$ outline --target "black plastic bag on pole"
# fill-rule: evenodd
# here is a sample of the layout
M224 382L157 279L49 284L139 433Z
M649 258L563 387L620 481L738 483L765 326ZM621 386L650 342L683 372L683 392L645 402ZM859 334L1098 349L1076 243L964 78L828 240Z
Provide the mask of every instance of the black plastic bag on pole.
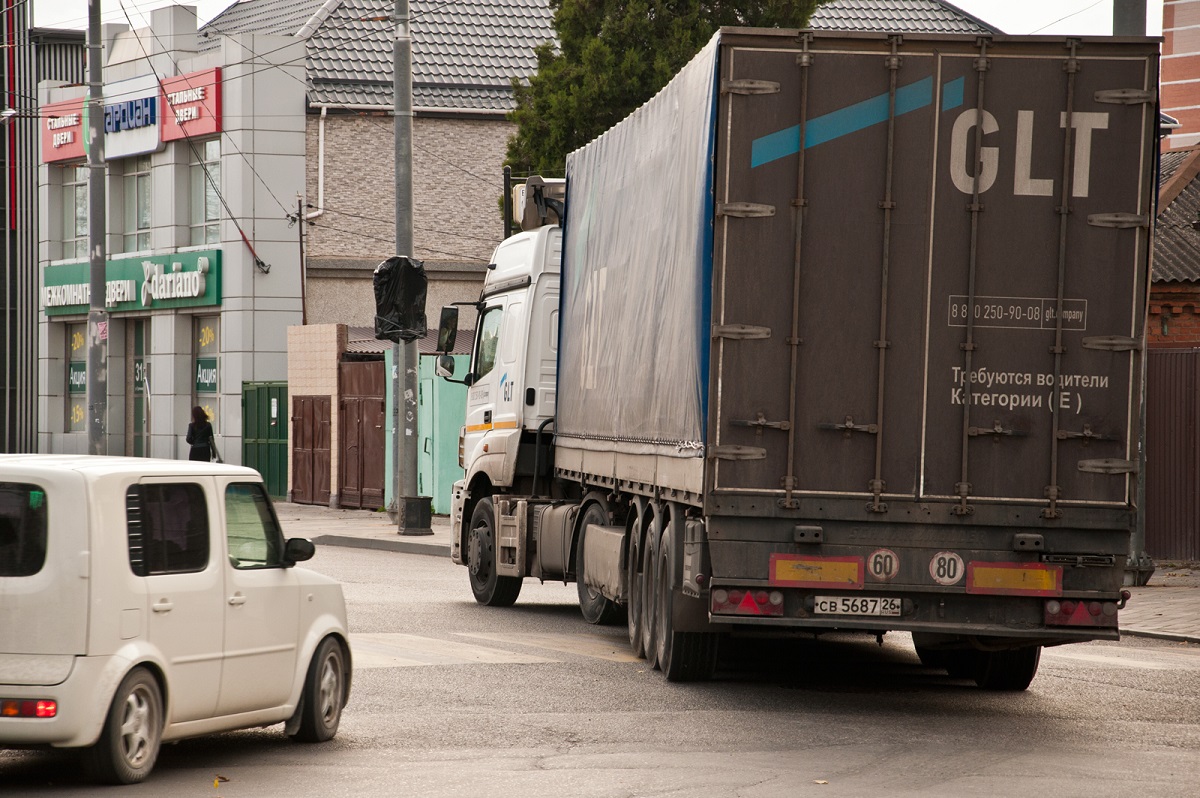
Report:
M422 262L406 256L395 256L379 264L374 272L373 283L376 304L375 327L375 338L394 342L418 340L426 335L427 327L425 308L427 292L427 278Z

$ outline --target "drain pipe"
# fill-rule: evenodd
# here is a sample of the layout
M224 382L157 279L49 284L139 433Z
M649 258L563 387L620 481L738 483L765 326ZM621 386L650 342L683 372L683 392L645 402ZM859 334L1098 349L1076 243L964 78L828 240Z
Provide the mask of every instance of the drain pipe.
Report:
M318 188L317 209L304 215L306 220L313 220L323 215L324 210L325 156L325 126L328 106L322 105L319 122L318 145Z

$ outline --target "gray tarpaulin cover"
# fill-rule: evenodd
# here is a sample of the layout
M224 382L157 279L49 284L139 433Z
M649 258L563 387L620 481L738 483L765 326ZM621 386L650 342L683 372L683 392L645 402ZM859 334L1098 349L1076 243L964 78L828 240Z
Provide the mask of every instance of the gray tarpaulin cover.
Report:
M718 41L716 37L657 95L622 122L567 158L568 199L562 277L557 433L563 446L689 457L703 455L709 345L712 220L712 166Z

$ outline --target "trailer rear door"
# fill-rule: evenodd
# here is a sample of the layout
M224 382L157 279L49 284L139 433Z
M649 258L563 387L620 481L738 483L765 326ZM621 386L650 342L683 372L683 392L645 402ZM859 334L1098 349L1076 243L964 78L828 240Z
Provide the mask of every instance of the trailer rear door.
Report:
M974 40L849 37L764 41L729 36L721 55L716 192L710 445L716 491L783 494L785 504L804 494L865 496L880 510L886 499L1013 500L1055 507L1064 502L1116 506L1129 502L1139 408L1140 352L1153 172L1157 48L1154 43L1017 39L979 44Z

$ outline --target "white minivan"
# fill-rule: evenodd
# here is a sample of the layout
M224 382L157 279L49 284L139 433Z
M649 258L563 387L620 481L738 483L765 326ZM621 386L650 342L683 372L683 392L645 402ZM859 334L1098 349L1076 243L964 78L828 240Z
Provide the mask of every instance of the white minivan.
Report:
M0 747L79 747L93 776L111 783L138 783L150 773L162 742L214 732L284 723L286 733L301 742L332 739L350 691L351 665L344 598L337 581L293 565L314 555L311 541L285 538L259 473L248 468L202 462L64 455L0 455Z

